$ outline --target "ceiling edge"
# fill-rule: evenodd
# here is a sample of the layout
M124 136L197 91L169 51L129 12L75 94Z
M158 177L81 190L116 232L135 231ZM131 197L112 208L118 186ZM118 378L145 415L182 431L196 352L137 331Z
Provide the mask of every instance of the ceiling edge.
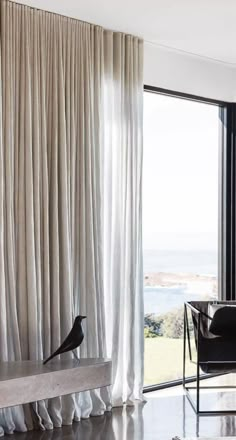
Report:
M234 63L224 61L214 58L206 56L191 52L181 49L171 46L169 46L153 41L151 41L144 39L145 43L147 43L155 46L161 49L171 51L179 54L186 55L196 58L206 61L224 65L227 67L236 68L236 62Z

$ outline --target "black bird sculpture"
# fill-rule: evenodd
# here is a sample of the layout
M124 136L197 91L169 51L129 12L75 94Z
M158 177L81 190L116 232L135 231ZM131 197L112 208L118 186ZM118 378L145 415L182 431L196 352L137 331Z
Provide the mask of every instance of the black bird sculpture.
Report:
M86 316L84 316L78 315L75 319L73 326L70 332L64 341L58 349L43 362L44 365L56 356L58 355L72 350L76 358L79 359L74 351L76 348L80 346L84 338L84 335L82 325L82 320L86 318Z

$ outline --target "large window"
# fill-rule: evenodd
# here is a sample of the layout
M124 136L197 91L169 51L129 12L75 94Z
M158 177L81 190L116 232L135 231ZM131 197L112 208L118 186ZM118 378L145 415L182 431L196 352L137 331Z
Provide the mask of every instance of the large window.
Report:
M143 181L143 213L144 279L145 337L145 386L182 378L183 302L192 299L216 299L218 294L217 275L218 232L218 166L219 106L212 105L144 91L144 158ZM189 367L188 374L193 374L193 367Z

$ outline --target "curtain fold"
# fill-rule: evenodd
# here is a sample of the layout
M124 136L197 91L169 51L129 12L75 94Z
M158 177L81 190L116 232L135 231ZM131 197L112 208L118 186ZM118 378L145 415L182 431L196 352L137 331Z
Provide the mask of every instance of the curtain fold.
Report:
M75 317L78 313L87 315L84 341L80 349L80 357L112 357L114 382L112 393L113 404L133 403L135 399L142 399L143 351L143 327L141 227L142 113L142 43L138 38L106 31L100 27L2 0L0 4L0 63L1 67L0 110L0 361L28 359L40 361L57 348L70 330ZM100 415L111 408L110 390L105 388L0 411L1 435L18 430L22 432L37 426L43 429L50 429L94 415Z

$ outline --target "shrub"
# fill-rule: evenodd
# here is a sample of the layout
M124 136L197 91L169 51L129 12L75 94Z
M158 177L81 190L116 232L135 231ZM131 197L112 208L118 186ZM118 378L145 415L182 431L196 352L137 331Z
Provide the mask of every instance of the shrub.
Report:
M150 328L146 327L144 329L144 337L147 338L156 338L157 336L157 334L151 331Z
M160 315L150 314L146 314L144 320L144 327L147 328L153 333L157 336L162 336L162 328L163 320L161 316Z
M184 327L184 320L183 309L181 308L182 309L177 309L168 313L163 316L163 336L167 337L168 338L178 339L183 337Z
M169 338L178 339L183 337L184 327L184 314L183 307L177 309L173 310L162 315L150 314L145 315L144 323L145 331L145 337L154 337L149 334L153 334L157 336L163 336ZM191 332L193 328L192 324L191 319L189 319L190 330Z

